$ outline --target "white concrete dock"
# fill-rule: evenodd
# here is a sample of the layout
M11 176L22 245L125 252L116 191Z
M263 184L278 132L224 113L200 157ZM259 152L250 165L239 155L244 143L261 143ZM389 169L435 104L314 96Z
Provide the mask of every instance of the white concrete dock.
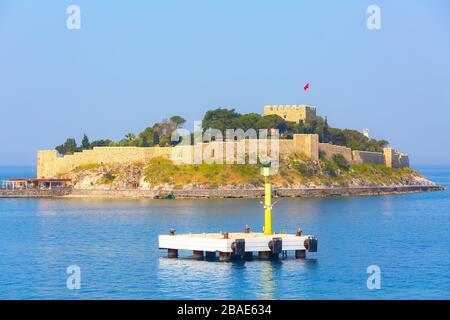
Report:
M213 258L218 251L220 260L226 261L232 258L251 257L253 253L257 253L259 258L277 258L280 253L291 251L295 252L296 258L304 258L307 252L317 252L317 238L312 235L302 235L299 229L296 234L290 234L284 233L267 235L263 233L253 233L246 227L247 232L225 233L180 234L176 236L173 229L166 235L159 235L159 248L168 250L169 257L178 257L178 250L186 250L193 251L194 258L202 258L206 255L207 258Z

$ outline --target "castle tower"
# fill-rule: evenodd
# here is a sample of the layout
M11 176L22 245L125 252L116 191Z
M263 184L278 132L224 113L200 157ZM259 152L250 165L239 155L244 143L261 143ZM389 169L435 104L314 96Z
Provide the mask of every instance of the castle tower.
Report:
M55 164L57 157L57 151L55 150L42 150L37 152L37 178L56 178L55 165Z
M279 116L287 121L294 122L298 123L301 120L305 120L310 119L316 116L316 106L302 105L264 105L264 116L274 114Z

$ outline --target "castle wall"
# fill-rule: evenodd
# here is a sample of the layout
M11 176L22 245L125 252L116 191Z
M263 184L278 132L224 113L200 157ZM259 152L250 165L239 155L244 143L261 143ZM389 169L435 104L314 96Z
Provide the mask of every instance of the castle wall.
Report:
M355 150L353 151L352 152L353 158L353 162L357 164L369 163L380 164L385 164L385 158L383 153L375 152L371 152Z
M50 178L58 176L59 174L68 172L80 166L95 163L101 163L105 164L112 163L120 163L145 162L154 157L160 156L169 157L171 150L168 148L155 147L149 148L127 147L95 147L91 150L86 150L62 157L57 157L57 152L54 150L44 150L38 152L37 174L38 178Z
M91 150L86 150L58 158L56 150L43 150L38 152L37 163L37 178L54 178L61 174L66 173L80 166L96 163L103 164L142 162L144 163L155 157L169 158L178 163L199 163L203 161L211 163L245 163L256 164L258 159L271 158L278 153L282 156L292 153L303 153L309 157L318 158L318 152L314 151L318 135L295 135L294 139L287 140L281 139L277 141L270 140L257 140L247 139L239 141L217 141L192 145L172 147L95 147Z
M336 154L341 154L345 158L348 163L353 163L353 157L352 150L349 148L344 146L340 146L334 145L327 143L319 143L319 148L320 152L324 154L325 159L332 160L333 155Z
M134 147L99 147L58 158L56 150L43 150L38 152L37 159L37 178L54 178L61 174L69 172L79 166L96 163L103 164L143 162L144 163L155 157L162 157L169 158L178 163L200 163L205 159L209 159L209 162L224 163L246 163L255 164L260 158L272 157L278 153L281 158L293 153L303 154L310 159L319 160L319 150L325 154L325 158L331 160L334 154L342 154L349 164L375 163L383 163L387 166L397 168L409 166L409 159L407 155L397 152L391 148L385 148L383 153L356 151L346 147L333 145L325 143L318 143L318 134L295 134L293 139L280 139L278 144L271 140L253 140L249 139L237 141L216 142L202 143L195 146L190 145L173 147L150 147L146 148ZM237 158L239 153L241 157Z

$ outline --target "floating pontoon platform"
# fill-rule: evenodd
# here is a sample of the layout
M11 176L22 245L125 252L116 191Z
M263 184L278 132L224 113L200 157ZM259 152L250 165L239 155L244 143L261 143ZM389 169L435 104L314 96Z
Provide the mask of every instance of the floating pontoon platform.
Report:
M168 250L168 257L178 257L178 250L188 250L193 251L193 258L202 259L206 256L207 259L215 259L217 251L218 252L220 261L228 261L232 259L249 258L253 257L253 253L257 253L258 257L262 259L278 258L280 254L287 255L287 251L295 251L295 258L305 258L307 252L317 252L318 241L316 237L311 235L302 235L301 231L297 230L296 234L288 234L284 233L268 235L261 233L252 233L247 226L245 232L227 233L180 234L176 236L173 229L169 230L169 235L159 235L159 248Z

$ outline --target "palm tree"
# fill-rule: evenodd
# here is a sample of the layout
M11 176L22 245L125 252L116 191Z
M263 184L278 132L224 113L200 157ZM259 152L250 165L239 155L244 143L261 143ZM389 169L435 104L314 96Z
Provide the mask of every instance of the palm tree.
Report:
M125 137L128 141L132 141L136 139L136 137L133 133L129 133L125 135Z

